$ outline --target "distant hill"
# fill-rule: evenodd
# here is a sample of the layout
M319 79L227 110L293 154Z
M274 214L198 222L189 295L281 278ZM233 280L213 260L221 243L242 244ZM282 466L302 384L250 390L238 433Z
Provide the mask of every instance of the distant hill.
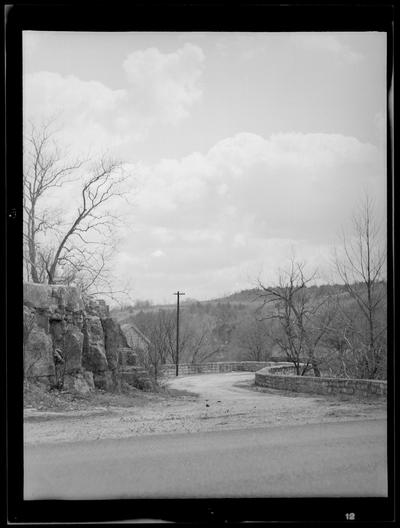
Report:
M190 309L192 312L197 307L223 304L240 305L244 305L250 309L259 307L262 302L262 298L263 290L256 288L252 288L233 293L222 297L201 301L190 298L181 301L181 310ZM111 309L112 316L119 320L124 318L129 314L134 315L140 312L153 312L161 310L174 310L176 307L176 303L164 304L153 304L148 301L138 301L135 305ZM346 290L344 285L334 284L332 285L324 284L322 285L316 285L308 286L307 289L316 299L330 295L346 295ZM362 289L363 285L355 286ZM384 287L387 283L382 283Z
M263 291L257 288L248 289L233 293L224 297L203 301L203 303L226 303L230 302L235 303L245 303L245 304L259 301L260 295Z
M268 327L258 326L261 315L266 321L276 308L274 302L263 305L263 289L253 288L217 298L203 301L191 299L181 303L181 334L187 344L181 358L183 362L207 360L227 361L255 359L260 360L259 353L265 354L268 358L282 353L270 339L269 334L271 322L265 323ZM134 305L112 310L111 315L121 324L132 324L151 340L159 340L165 324L170 325L170 315L175 322L176 303L155 305L148 301L139 301ZM327 297L340 297L342 305L354 314L359 309L357 303L346 290L345 285L315 285L307 287L311 304L322 305ZM353 289L365 290L365 285L353 285ZM173 340L175 339L175 330L172 328ZM259 341L264 348L260 351ZM383 283L381 287L385 288L387 284ZM255 343L255 338L260 340Z

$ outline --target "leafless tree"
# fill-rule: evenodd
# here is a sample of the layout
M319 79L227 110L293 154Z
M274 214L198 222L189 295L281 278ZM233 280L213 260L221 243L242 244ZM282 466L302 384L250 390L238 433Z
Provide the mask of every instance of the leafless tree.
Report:
M360 208L359 212L353 217L353 232L351 237L342 234L343 255L336 251L335 258L335 266L348 294L355 302L358 308L358 318L347 309L341 307L343 317L346 322L343 338L351 351L360 358L360 369L362 377L375 378L379 372L386 350L386 321L382 314L386 314L386 285L385 280L386 246L380 240L381 230L374 217L374 208L371 199L366 197Z
M99 161L89 166L87 161L80 159L71 160L62 152L57 143L52 120L39 127L32 125L25 138L24 167L24 253L30 280L37 283L44 282L51 284L58 282L67 284L78 283L84 291L92 291L102 282L107 280L107 265L113 250L112 235L117 217L105 208L115 199L124 195L121 185L125 178L121 170L121 163L104 157ZM81 178L79 193L75 208L67 206L69 214L56 214L47 207L49 192L58 188L61 193L65 184L74 181L77 186L78 178Z
M315 376L321 375L316 352L322 338L327 331L332 316L328 310L324 313L322 309L326 303L325 298L316 302L311 298L307 291L307 286L315 279L315 273L306 278L303 263L297 263L292 257L288 271L281 272L277 287L267 287L259 281L260 295L263 300L263 308L269 305L269 313L262 318L273 322L270 334L273 341L284 353L289 361L293 363L298 375L303 375L312 367Z
M148 338L150 343L146 352L142 359L144 366L150 370L154 377L155 381L157 381L161 365L166 363L170 354L170 347L169 338L173 324L173 320L170 313L165 310L159 310L156 312L141 312L135 317L134 322L138 327Z
M271 355L272 345L272 341L268 327L267 322L257 314L253 313L252 317L244 319L238 330L238 339L242 352L242 359L256 361L267 361Z
M40 264L41 257L38 239L39 234L56 227L59 222L49 210L42 205L43 199L50 190L61 186L71 179L74 172L82 166L83 160L64 161L64 157L54 139L55 134L53 126L53 120L49 120L39 127L31 123L30 128L24 138L24 163L23 186L24 229L25 255L30 279L34 282L39 283L45 281L45 270Z
M191 356L190 361L193 364L198 364L203 363L212 359L221 352L221 347L215 347L208 343L208 334L204 332L199 336L194 337L194 341L189 348Z
M151 343L148 352L148 357L145 361L152 371L155 378L157 378L160 368L160 366L170 361L176 363L176 315L174 310L160 309L156 311L142 311L135 315L134 322L149 339ZM183 320L180 328L179 343L179 348L180 362L202 363L216 354L219 350L212 346L209 339L209 330L206 325L197 328L187 320Z
M180 345L183 361L192 363L193 364L199 364L210 360L222 351L220 347L215 345L214 341L211 336L212 331L211 326L209 321L204 321L201 323L188 317L183 323L182 328Z

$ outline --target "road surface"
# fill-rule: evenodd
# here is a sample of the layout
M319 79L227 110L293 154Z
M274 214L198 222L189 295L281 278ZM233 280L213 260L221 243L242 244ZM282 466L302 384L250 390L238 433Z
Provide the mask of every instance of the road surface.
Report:
M386 467L386 421L381 419L304 425L254 428L250 429L186 434L164 434L118 439L25 445L24 469L25 473L24 491L25 499L56 499L155 498L245 497L322 496L387 496Z
M114 405L98 408L90 408L80 411L57 412L25 410L24 440L27 445L34 445L40 443L76 442L83 441L94 442L100 439L118 439L144 435L212 432L263 427L287 426L360 420L386 419L386 402L375 400L361 402L353 398L342 399L330 396L295 393L270 389L256 388L254 384L254 372L234 372L219 374L207 374L179 377L167 381L171 389L190 391L171 398L161 394L144 394L151 398L141 406L134 397L130 406L119 407Z

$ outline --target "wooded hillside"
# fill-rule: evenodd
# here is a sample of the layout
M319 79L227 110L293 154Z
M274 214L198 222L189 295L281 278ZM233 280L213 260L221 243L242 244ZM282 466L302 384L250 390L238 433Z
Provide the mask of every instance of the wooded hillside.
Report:
M291 336L291 342L283 334L279 315L283 301L277 298L266 303L266 293L262 288L245 290L219 299L204 301L187 300L180 305L180 362L189 362L247 360L265 361L278 358L295 362L307 362L306 337L313 340L316 360L321 375L386 379L386 356L387 352L386 331L387 310L386 303L386 281L375 285L374 295L380 302L374 319L376 330L376 353L372 359L367 356L365 339L367 322L356 300L345 285L319 285L305 286L295 294L296 301L303 307L303 327L293 329L297 334ZM176 342L176 305L153 305L149 302L140 302L135 305L113 310L112 315L121 323L133 323L149 338L155 348L153 362L174 362ZM363 283L351 285L361 299L368 294ZM283 292L285 288L277 288L277 293Z

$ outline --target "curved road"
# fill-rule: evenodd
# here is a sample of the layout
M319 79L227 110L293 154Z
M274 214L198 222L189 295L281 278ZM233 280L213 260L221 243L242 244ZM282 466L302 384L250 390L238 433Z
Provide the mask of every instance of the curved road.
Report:
M238 430L184 434L160 434L119 439L26 445L24 464L24 494L26 499L60 498L64 499L196 497L351 496L387 496L386 445L386 420L380 419L272 427L260 427ZM249 397L246 389L232 386L232 379L243 380L246 375L236 376L215 375L182 377L171 381L171 387L195 391L209 402ZM266 398L266 394L252 392L251 397Z

